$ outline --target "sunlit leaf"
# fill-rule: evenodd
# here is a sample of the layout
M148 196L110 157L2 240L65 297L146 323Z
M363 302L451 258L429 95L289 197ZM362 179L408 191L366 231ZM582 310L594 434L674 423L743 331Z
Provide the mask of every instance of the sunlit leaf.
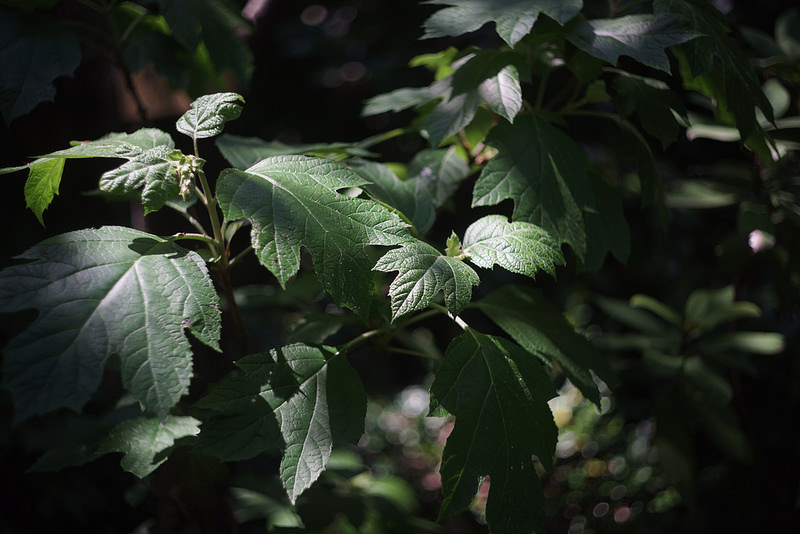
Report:
M227 93L218 93L202 96L191 103L191 109L182 115L176 123L177 130L195 139L212 137L222 133L225 123L237 119L241 114L244 98L236 93Z

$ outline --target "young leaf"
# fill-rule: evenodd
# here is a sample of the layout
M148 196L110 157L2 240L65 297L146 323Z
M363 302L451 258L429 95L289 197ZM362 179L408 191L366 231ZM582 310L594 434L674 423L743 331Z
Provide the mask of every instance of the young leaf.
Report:
M199 407L220 410L222 415L214 417L204 424L200 435L199 450L216 455L225 460L249 458L268 449L279 448L283 453L280 469L280 478L292 503L316 480L324 469L333 447L355 444L363 432L366 410L366 396L359 378L344 356L331 347L312 347L297 343L264 353L249 355L236 362L245 374L230 378L218 385L198 403Z
M494 22L496 32L509 46L513 46L530 32L540 13L544 14L563 24L577 15L582 6L582 0L430 0L430 4L453 6L435 12L424 24L425 32L422 39L449 36L456 36L477 30L486 23Z
M237 169L244 170L265 158L280 155L301 155L345 154L355 156L367 157L373 154L353 143L333 143L327 144L323 143L313 144L288 145L278 141L267 142L259 138L225 134L216 139L215 144L224 158Z
M533 460L534 454L547 469L551 469L558 431L547 403L556 393L542 365L528 353L509 341L469 330L451 342L431 388L432 407L438 403L456 418L454 429L447 440L440 469L444 496L440 516L468 509L484 477L488 475L491 481L486 511L487 519L494 532L538 532L544 517L544 499Z
M69 28L42 14L24 14L0 7L0 63L3 67L0 71L0 109L7 125L16 118L31 111L42 102L53 100L56 92L53 82L58 78L64 76L71 76L81 61L81 49L77 37Z
M44 156L54 158L58 157L67 159L97 157L131 159L129 156L160 147L174 148L174 142L169 134L161 130L153 128L143 128L131 133L112 132L94 141L82 142L73 141L70 148L50 153Z
M495 263L510 271L533 277L538 270L544 270L554 276L556 264L564 265L564 259L558 246L544 230L530 223L522 222L509 222L505 216L497 215L489 215L470 225L465 232L463 247L471 262L480 267L491 269Z
M495 205L506 199L512 199L514 203L513 220L536 224L552 235L559 243L568 242L580 259L586 255L586 230L581 209L593 207L591 187L586 171L588 165L585 154L571 138L545 121L532 115L520 115L513 124L502 123L491 130L486 143L498 150L498 154L486 165L474 187L472 206Z
M362 176L371 182L362 186L365 191L375 198L402 212L414 226L419 235L423 235L433 224L436 214L431 192L426 182L419 178L415 178L408 180L401 180L386 166L378 163L366 161L361 161L351 164L352 168Z
M593 370L613 388L615 378L603 356L584 337L577 333L558 310L537 291L520 286L504 286L473 304L503 329L516 343L548 364L556 362L560 365L563 371L584 396L599 406L600 402L599 392L589 370Z
M19 420L65 406L79 412L100 383L105 362L113 353L120 357L123 384L146 409L163 417L188 389L192 366L190 345L183 332L187 328L202 342L217 350L220 331L219 301L204 263L196 253L187 251L166 240L128 228L105 227L64 234L45 240L18 257L32 261L0 271L0 311L7 312L30 308L39 310L39 315L24 331L11 340L5 349L3 387L13 394Z
M379 259L373 269L385 272L399 271L398 275L390 285L389 294L391 298L392 318L395 319L410 312L426 308L433 300L439 292L443 292L446 306L454 314L458 314L471 300L472 286L479 284L480 280L474 270L459 259L444 255L431 246L421 241L413 241L405 244L400 248L392 249Z
M52 201L54 197L58 192L65 160L56 158L42 158L31 163L28 177L25 184L24 191L27 207L33 211L40 223L44 226L42 214Z
M199 431L200 422L192 417L169 415L165 418L153 418L141 417L123 421L114 427L101 443L95 456L116 452L125 453L120 463L124 469L140 478L144 478L167 460L167 455L159 454L169 449L178 438L197 435Z
M178 161L173 155L178 152L166 146L160 146L140 153L131 152L132 158L126 163L117 168L103 174L100 181L100 189L105 192L112 193L130 193L142 188L142 204L144 208L145 214L160 209L170 197L176 197L179 193L179 178L174 171L178 166Z
M240 116L244 99L241 95L229 92L202 96L190 104L192 108L179 118L176 125L178 131L195 139L212 137L222 133L225 123L236 119Z
M595 57L616 65L621 55L626 55L645 65L669 73L670 69L669 60L665 52L667 48L696 38L701 34L685 26L677 16L662 13L657 15L647 14L630 15L612 19L601 19L582 21L567 34L567 39L580 49Z
M374 201L354 198L338 193L339 189L362 186L366 181L346 166L322 159L299 156L278 156L266 159L244 171L230 169L223 171L217 186L217 195L223 213L228 221L245 218L252 222L251 240L260 262L276 276L283 287L300 267L300 246L306 247L312 255L317 276L324 287L340 305L348 307L364 318L369 312L372 286L371 261L365 250L366 245L398 245L410 239L407 228L390 209Z

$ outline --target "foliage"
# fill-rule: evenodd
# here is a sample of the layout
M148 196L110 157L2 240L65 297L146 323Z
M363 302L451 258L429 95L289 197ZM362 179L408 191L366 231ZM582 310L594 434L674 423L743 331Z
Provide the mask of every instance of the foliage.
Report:
M24 200L40 223L59 189L65 166L78 159L126 160L99 178L100 195L139 201L145 214L175 211L180 223L167 236L113 225L55 235L33 246L0 274L0 312L39 312L4 348L2 387L11 394L19 427L50 421L50 437L35 470L63 469L122 452L121 467L141 478L192 472L198 488L218 484L223 463L242 472L277 454L276 483L240 477L233 490L240 522L263 519L271 531L433 531L439 527L423 519L408 481L365 470L361 460L375 444L375 385L365 379L385 353L420 359L431 376L423 407L409 408L407 427L428 412L435 430L425 446L426 470L440 473L439 521L469 509L484 518L492 532L538 532L554 521L551 509L562 484L609 476L646 495L654 512L692 501L696 457L692 440L696 429L733 462L752 463L755 451L733 406L737 373L754 373L757 356L780 355L788 339L756 322L768 309L740 296L729 275L720 285L705 279L686 289L684 309L641 292L624 301L584 290L609 256L632 264L641 261L631 243L638 234L654 240L676 209L738 205L739 241L719 250L728 257L774 248L782 259L781 280L797 300L797 177L796 100L785 87L797 82L796 11L779 20L775 39L757 37L770 52L757 72L731 37L723 14L702 0L611 3L604 19L590 2L471 0L428 2L439 7L424 24L424 39L482 34L484 47L449 48L414 60L435 74L429 86L397 89L365 102L364 116L411 110L411 124L355 143L290 144L222 133L245 111L245 98L231 91L200 95L174 125L185 145L155 127L74 144L0 173L28 170ZM223 2L166 2L90 4L106 15L128 74L146 56L178 82L192 85L174 64L182 58L229 66L245 85L250 76L249 57L230 33L240 20ZM15 11L13 16L50 29L3 25L3 58L15 49L56 50L64 57L36 75L37 89L20 78L20 65L35 58L23 55L4 73L2 103L7 123L52 95L52 79L72 72L81 58L70 25ZM685 130L688 137L738 141L760 171L759 183L662 179L657 160ZM423 138L428 144L402 162L390 162L373 151L403 137ZM561 288L597 315L595 325L554 299L549 287ZM250 286L238 282L234 268L256 261L269 284ZM580 461L568 440L594 432L607 438ZM628 224L632 196L654 214L646 225ZM625 462L658 471L659 485L640 490L647 478L623 470ZM227 357L236 367L205 376L194 368ZM208 137L231 166L208 177L212 152ZM633 508L619 504L612 515L616 524L628 521ZM762 89L759 74L775 75ZM621 413L609 413L613 397Z

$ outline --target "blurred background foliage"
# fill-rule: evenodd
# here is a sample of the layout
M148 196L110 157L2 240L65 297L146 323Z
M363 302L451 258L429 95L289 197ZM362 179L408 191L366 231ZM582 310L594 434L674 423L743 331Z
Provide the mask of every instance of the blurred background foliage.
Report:
M626 145L605 143L619 134L612 126L598 123L581 141L599 172L628 184L623 200L631 231L631 256L626 266L610 258L602 270L590 275L574 272L574 260L559 272L558 282L542 277L536 283L607 356L621 376L618 388L604 390L600 411L554 369L560 395L550 403L560 432L554 473L541 475L547 501L546 532L793 532L800 523L800 100L800 12L791 1L765 0L758 3L730 0L714 2L726 15L734 37L757 68L777 121L762 127L774 130L780 159L770 164L740 147L738 132L694 93L684 93L688 131L664 151L655 150L667 194L670 221L665 232L654 210L641 210ZM404 86L423 86L432 80L429 70L407 66L414 56L496 38L484 30L456 40L419 41L421 24L434 9L410 0L295 1L203 1L0 0L0 49L4 124L0 126L0 167L24 164L25 158L65 147L68 142L152 124L169 132L192 98L214 90L236 90L245 95L248 110L229 132L292 144L359 140L409 123L408 113L360 118L365 99ZM0 393L1 532L483 532L484 493L478 496L470 513L436 522L441 492L436 463L451 425L446 419L426 418L430 372L441 356L443 334L434 327L408 330L403 338L409 349L429 356L423 360L371 348L352 355L371 396L365 434L357 449L336 452L324 477L291 508L273 476L279 459L264 456L232 467L188 451L173 456L153 477L140 481L121 471L114 456L54 473L27 473L50 433L47 417L14 428L10 399ZM103 162L89 161L68 166L57 202L45 213L46 229L22 205L23 179L5 175L1 204L2 266L33 243L52 234L97 224L129 224L152 231L175 223L155 214L143 220L139 206L105 202L92 194ZM313 316L330 304L312 277L301 277L281 293L253 266L242 268L238 297L261 349L296 340L337 342ZM64 57L25 106L8 96L18 61L43 61L42 57L19 55L36 35L48 37L47 49ZM425 143L416 135L404 135L374 148L388 161L407 162ZM197 373L214 378L230 367L199 353ZM586 1L586 11L601 17L614 2ZM0 327L7 338L26 318L14 316ZM223 159L211 157L208 167L224 168Z

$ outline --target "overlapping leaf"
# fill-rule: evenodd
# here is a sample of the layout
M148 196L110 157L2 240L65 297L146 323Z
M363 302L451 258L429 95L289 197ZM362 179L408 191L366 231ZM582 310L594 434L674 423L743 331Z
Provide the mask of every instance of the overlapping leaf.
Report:
M390 286L389 292L393 319L413 311L426 308L434 299L439 292L443 293L446 306L454 314L458 314L471 300L472 286L479 284L479 278L473 269L459 259L444 255L431 246L421 241L414 241L405 244L400 248L390 250L378 260L374 269L385 272L400 271Z
M596 210L587 210L583 213L588 245L586 254L581 260L581 269L590 272L600 269L604 263L607 253L611 253L621 262L626 263L630 252L630 229L624 215L621 198L617 191L600 178L593 178L591 182L596 204Z
M433 204L437 207L442 206L453 194L470 173L468 164L456 151L454 145L446 149L437 150L435 149L423 150L417 153L409 163L407 171L410 179L417 178L428 185L431 192Z
M455 426L447 441L440 470L444 496L440 516L469 508L485 476L491 477L486 516L493 532L537 532L543 520L544 499L534 464L534 455L548 469L552 468L552 460L557 439L557 430L547 403L556 393L540 362L516 345L504 339L485 335L470 330L451 342L431 388L433 408L439 403L448 413L455 415Z
M353 165L353 169L370 182L362 186L371 196L399 210L414 226L417 232L422 236L432 225L436 216L434 203L429 186L422 178L417 177L407 180L401 180L386 166L378 163L363 161Z
M616 65L621 55L629 56L643 64L666 72L670 71L669 59L666 54L666 48L697 38L701 34L690 28L677 16L662 13L657 15L646 14L630 15L612 19L599 19L584 21L573 27L567 37L571 43L591 55Z
M339 304L350 308L363 317L368 313L372 286L372 262L364 250L367 245L398 245L410 239L407 228L393 211L380 203L339 194L338 190L364 185L365 180L346 166L323 159L299 156L277 156L265 160L244 171L230 169L223 172L217 185L217 195L224 214L228 220L249 219L252 223L251 240L260 262L275 275L283 286L298 271L300 264L300 247L306 247L312 256L316 273L323 286Z
M544 298L537 291L519 286L505 286L473 304L496 323L522 347L548 364L557 362L567 376L580 390L584 396L599 406L599 391L590 373L590 369L594 371L612 387L616 381L606 360L585 338L577 333L558 310Z
M514 200L513 220L529 222L541 227L561 243L568 242L578 256L582 257L586 254L587 244L582 209L594 207L590 183L586 172L588 165L585 155L581 149L570 137L540 118L530 115L520 115L513 124L499 124L490 133L486 143L498 149L498 154L486 165L474 187L472 206L495 205L507 199Z
M635 112L645 130L650 134L659 139L664 148L671 144L677 137L680 127L672 112L685 117L686 111L676 94L672 91L661 81L637 76L625 73L618 76L614 81L613 85L616 92L615 102L620 113L624 118Z
M199 407L219 410L221 414L210 419L202 428L198 449L228 460L248 458L269 449L280 449L283 453L280 469L280 478L292 502L320 476L334 447L354 444L363 433L366 410L366 396L359 378L344 356L331 347L314 347L296 344L263 353L250 355L236 362L245 374L230 378L220 384L198 403Z
M133 150L127 154L130 160L119 167L103 174L100 181L100 190L111 193L133 193L142 187L142 204L146 214L161 208L169 198L179 196L179 180L175 172L179 161L173 155L178 152L167 146L159 146L152 149L144 151Z
M225 134L217 139L215 143L220 152L229 163L238 169L243 170L268 157L280 155L304 155L344 154L365 157L372 155L369 151L354 143L328 143L288 145L278 141L267 142L259 138L247 137Z
M541 12L563 24L577 15L583 5L581 0L430 0L431 4L452 6L436 12L424 23L425 33L422 38L431 38L447 36L456 36L473 31L490 22L494 22L496 32L509 46L513 46L530 32Z
M537 271L543 270L554 276L555 265L565 263L558 244L545 231L533 224L524 222L509 222L506 217L499 215L489 215L468 226L464 236L463 248L472 263L481 267L490 269L496 264L510 271L533 277Z
M191 103L191 109L182 115L176 123L177 130L195 139L212 137L221 133L226 123L236 119L240 116L244 100L242 96L231 92L219 93L202 96Z
M202 342L218 350L220 330L219 301L201 257L156 236L126 228L105 227L63 234L43 241L18 257L31 261L0 271L0 312L33 308L40 310L37 318L5 347L3 387L13 394L19 419L65 407L79 411L100 383L105 362L113 354L120 358L123 384L146 409L163 417L188 389L192 366L190 345L183 332L187 328Z

